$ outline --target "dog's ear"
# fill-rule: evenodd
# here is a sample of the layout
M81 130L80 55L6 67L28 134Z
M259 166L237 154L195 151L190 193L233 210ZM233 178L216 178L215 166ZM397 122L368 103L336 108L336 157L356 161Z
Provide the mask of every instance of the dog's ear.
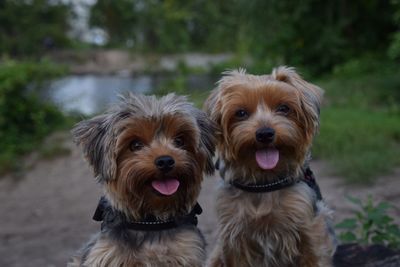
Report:
M110 114L108 114L95 117L91 119L79 122L73 129L72 132L74 142L82 147L84 155L87 160L93 169L95 175L99 182L104 182L110 180L115 179L116 175L117 167L115 152L115 139L112 131Z
M210 94L206 100L203 108L206 112L210 119L215 122L219 126L221 126L222 112L222 99L224 94L231 88L236 86L240 86L244 81L244 77L247 72L243 69L236 70L226 71L222 73L223 75L221 79L217 83L217 87L213 90L212 90Z
M221 104L220 100L221 96L220 92L220 88L216 87L218 88L213 89L210 94L206 100L203 107L207 115L212 121L218 125L222 124L221 123L222 114L221 109Z
M215 155L216 138L218 134L218 129L215 123L207 117L206 113L196 109L195 114L197 124L200 130L200 145L199 143L201 153L205 156L205 173L210 175L214 173L215 167L213 161L214 153Z
M214 123L217 128L217 133L216 138L218 143L223 143L223 135L224 129L222 120L223 118L223 99L227 92L228 93L230 89L234 89L235 87L239 87L246 82L246 71L243 69L239 69L237 70L233 70L222 72L223 76L217 83L217 88L213 89L208 97L205 102L203 108L208 116Z
M321 104L323 93L322 89L317 86L307 82L301 78L299 74L293 68L282 66L273 70L272 74L272 78L279 81L287 83L299 90L302 106L303 112L306 116L305 117L306 129L313 129L312 134L314 134L318 131L319 125L320 106Z

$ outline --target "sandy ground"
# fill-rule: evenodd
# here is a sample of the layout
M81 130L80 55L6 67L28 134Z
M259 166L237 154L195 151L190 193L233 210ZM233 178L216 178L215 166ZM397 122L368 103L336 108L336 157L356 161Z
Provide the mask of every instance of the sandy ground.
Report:
M99 223L93 222L91 218L101 194L101 190L92 177L91 172L82 158L79 150L68 140L65 145L71 149L71 155L47 161L38 162L20 178L8 176L0 178L0 267L37 267L64 266L71 254L75 251L94 233L99 229ZM383 199L396 203L400 203L400 169L396 170L391 176L378 178L375 186L345 186L342 179L328 175L330 172L325 163L320 161L315 161L312 166L327 202L336 212L336 222L350 214L352 207L344 197L346 195L358 196L364 198L370 193L377 200ZM204 182L199 202L203 206L204 212L200 217L199 225L206 237L208 243L212 244L215 238L216 222L213 206L216 187L219 181L218 177L208 177ZM392 211L397 220L400 216L400 209Z

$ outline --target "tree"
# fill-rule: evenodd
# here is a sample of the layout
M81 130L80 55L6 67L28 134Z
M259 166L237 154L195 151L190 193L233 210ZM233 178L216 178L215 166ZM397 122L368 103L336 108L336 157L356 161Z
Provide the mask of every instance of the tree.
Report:
M270 0L266 1L260 0L250 1L240 0L243 12L241 19L245 25L251 51L260 57L278 57L286 64L308 66L315 72L328 71L332 66L345 60L369 51L386 50L389 38L394 29L392 20L393 11L388 1L374 0L365 1L361 0L350 1L340 0L327 1L315 0L306 0L295 3L289 0Z
M68 45L69 41L67 34L69 28L68 19L70 12L70 7L64 4L46 0L33 0L29 1L19 0L2 0L0 3L0 54L8 54L12 56L26 56L39 54L54 47L60 48Z
M95 5L91 8L89 23L92 26L103 28L108 34L111 45L118 45L125 44L127 40L131 39L135 40L135 32L137 29L137 20L134 3L136 1L130 0L120 0L116 1L104 0L98 0Z

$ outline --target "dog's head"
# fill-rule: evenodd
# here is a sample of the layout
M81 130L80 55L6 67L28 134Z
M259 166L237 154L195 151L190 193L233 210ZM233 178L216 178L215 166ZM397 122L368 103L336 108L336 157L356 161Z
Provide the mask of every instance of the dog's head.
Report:
M124 98L105 114L78 123L72 131L75 141L83 147L84 154L100 183L104 185L106 193L112 204L118 209L136 218L141 218L148 215L154 215L160 218L164 218L185 213L194 205L199 194L203 173L211 173L213 169L212 159L214 152L214 124L207 118L205 113L195 108L187 102L185 97L170 94L159 99L154 96L147 96L130 94Z
M251 173L251 176L270 174L278 174L293 171L303 164L306 156L319 125L319 111L322 94L322 90L316 86L304 81L292 68L280 67L273 70L272 74L259 76L246 74L244 70L226 72L206 102L205 109L210 117L220 128L221 136L218 142L218 147L222 157L228 164L241 167L245 173Z

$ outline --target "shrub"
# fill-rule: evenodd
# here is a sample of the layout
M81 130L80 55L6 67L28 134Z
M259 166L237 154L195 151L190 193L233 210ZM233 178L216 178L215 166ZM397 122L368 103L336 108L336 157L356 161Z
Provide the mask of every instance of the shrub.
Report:
M32 150L46 135L55 129L65 124L66 120L63 114L54 106L48 103L43 102L38 96L36 90L44 81L64 73L63 69L46 62L37 64L33 63L27 63L5 62L0 65L0 147L2 148L0 152L0 173L15 168L17 164L15 158L20 155Z
M370 195L365 205L360 199L356 198L348 197L349 201L358 206L358 210L355 212L355 216L344 220L340 223L336 225L336 228L342 230L339 236L340 239L345 242L357 242L364 245L377 244L387 245L388 246L395 249L400 248L400 231L399 226L393 223L394 219L387 215L387 210L394 207L385 202L381 202L375 205Z

